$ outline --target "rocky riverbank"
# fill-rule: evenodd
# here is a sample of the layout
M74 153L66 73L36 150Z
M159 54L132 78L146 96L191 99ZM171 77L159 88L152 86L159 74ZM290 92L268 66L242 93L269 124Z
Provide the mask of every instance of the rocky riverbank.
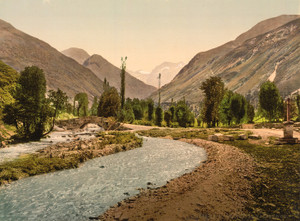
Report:
M180 140L203 147L207 151L208 159L205 163L197 168L192 172L172 180L162 187L151 190L151 184L147 190L141 190L140 194L123 201L119 203L110 209L104 214L97 218L101 220L229 220L246 218L245 204L251 199L251 180L254 174L255 163L252 158L235 147L228 145L207 141L200 139L182 139Z
M97 137L87 140L78 140L67 143L59 143L47 147L33 154L29 154L13 161L7 162L0 165L0 185L12 182L21 178L55 171L65 169L75 168L79 166L79 164L84 162L89 159L104 156L118 152L133 149L142 146L142 139L135 136L134 134L126 132L108 132L110 133L100 132Z

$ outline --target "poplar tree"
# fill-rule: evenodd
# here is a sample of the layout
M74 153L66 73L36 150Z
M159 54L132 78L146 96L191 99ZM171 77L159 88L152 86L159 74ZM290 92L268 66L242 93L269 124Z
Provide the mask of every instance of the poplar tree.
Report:
M121 96L121 106L122 110L124 108L125 100L125 77L126 69L126 65L127 55L124 60L122 56L121 61L122 63L121 68L121 75L120 73L121 79L121 92L120 90Z

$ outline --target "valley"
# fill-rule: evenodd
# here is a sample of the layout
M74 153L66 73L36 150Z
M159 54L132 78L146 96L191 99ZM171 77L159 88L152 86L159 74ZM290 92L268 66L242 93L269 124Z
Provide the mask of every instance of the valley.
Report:
M22 25L0 19L0 220L178 220L300 220L299 182L300 136L300 14L284 14L266 19L256 18L260 22L243 32L245 26L236 20L228 21L229 16L223 18L193 19L201 14L199 3L191 2L194 8L177 1L155 2L161 7L154 7L149 2L121 3L105 8L110 2L87 2L83 4L81 0L67 7L62 7L64 3L50 0L27 4L37 4L38 11L48 11L39 20L45 26L49 18L52 22L47 33L55 39L49 44L38 35L34 37L30 28L22 30ZM231 25L239 26L239 35L234 39L209 50L200 50L199 43L204 44L205 29L210 37L207 41L217 40L215 33L229 34ZM72 14L71 8L79 6L75 11L83 13L85 17ZM191 48L196 52L187 61L178 58L187 58ZM54 30L60 30L59 37L65 41L59 42ZM208 29L202 26L204 21L211 25ZM218 23L218 32L211 32ZM63 30L60 22L68 24Z

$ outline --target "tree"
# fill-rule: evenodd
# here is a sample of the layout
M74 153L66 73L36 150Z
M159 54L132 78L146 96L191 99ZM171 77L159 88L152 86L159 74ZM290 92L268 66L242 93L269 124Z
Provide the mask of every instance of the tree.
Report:
M74 100L74 105L77 101L77 116L87 116L88 112L88 97L86 93L79 93L75 95ZM74 107L75 109L75 106Z
M276 118L280 114L282 106L282 99L276 86L273 82L267 81L261 85L259 93L259 104L265 113L265 115L269 121L270 122Z
M148 105L148 120L151 121L152 121L153 117L154 109L154 103L152 99L148 99L147 103L148 103L147 107Z
M105 117L116 117L119 111L120 105L120 98L117 89L113 87L112 87L105 91L104 91L100 98L99 102L98 111L98 116Z
M125 101L125 80L126 66L126 62L127 58L126 56L124 60L122 56L121 61L122 62L121 69L121 75L120 73L121 77L121 108L123 109Z
M49 101L45 98L46 88L46 81L45 76L43 70L35 66L26 67L21 73L18 83L16 92L15 103L5 108L5 116L4 120L8 123L14 123L17 127L19 136L26 139L40 139L44 134L47 125L50 120L50 118L53 114L49 106Z
M94 96L94 98L92 106L90 110L91 115L93 116L97 116L98 108L99 104L97 96Z
M65 92L64 92L58 88L57 91L50 90L48 93L48 98L52 107L54 108L54 117L57 117L58 114L66 110L67 102L68 102L68 98Z
M249 123L253 123L253 120L255 116L255 111L253 105L251 105L248 101L247 103L247 122Z
M163 111L161 107L159 106L158 106L155 111L155 119L156 125L161 126L163 119Z
M109 89L110 87L109 83L106 78L105 79L104 77L103 88L104 91Z
M179 125L179 126L184 127L188 127L186 126L190 125L194 123L194 117L192 113L187 105L184 100L180 100L182 101L177 102L176 109L175 108L175 113L176 119Z
M234 94L231 90L226 90L222 100L220 104L219 110L219 114L221 122L224 124L231 125L232 120L233 118L232 111L230 106L231 102L231 99Z
M224 84L221 79L220 77L209 77L211 78L205 80L202 84L200 88L204 93L205 97L204 102L204 106L202 110L202 115L203 121L207 123L209 128L211 126L215 128L215 124L219 121L218 111L219 113L219 105L223 97L224 91Z
M234 93L234 94L231 98L230 106L231 112L237 124L239 124L240 123L242 118L245 116L246 110L246 99L241 95L237 93Z
M300 121L300 94L298 94L296 98L296 103L298 110L298 114L297 121Z
M16 87L19 76L18 72L1 61L0 62L0 119L1 117L1 113L5 105L13 104L15 102L15 98L14 98L16 91Z
M142 108L140 104L134 104L132 107L133 112L136 120L141 120L143 117L143 112Z
M172 119L172 115L170 111L168 110L169 111L165 111L164 114L164 119L167 124L168 127L172 126L171 125Z

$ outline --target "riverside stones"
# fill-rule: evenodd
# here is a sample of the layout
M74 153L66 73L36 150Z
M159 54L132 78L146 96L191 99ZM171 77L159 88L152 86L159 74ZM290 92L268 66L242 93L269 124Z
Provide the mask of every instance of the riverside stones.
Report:
M211 141L217 142L222 141L234 141L234 137L231 135L225 135L218 133L217 134L211 135L208 136L208 140Z
M248 137L249 139L258 140L262 139L263 138L259 135L249 135Z
M238 137L239 140L247 140L248 138L246 134L240 134Z

